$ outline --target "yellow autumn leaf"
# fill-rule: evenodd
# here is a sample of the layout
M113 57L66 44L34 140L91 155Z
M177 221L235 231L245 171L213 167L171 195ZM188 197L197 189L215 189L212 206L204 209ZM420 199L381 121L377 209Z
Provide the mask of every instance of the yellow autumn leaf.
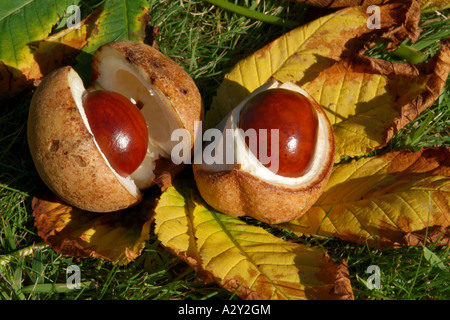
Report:
M450 1L448 0L419 0L421 7L422 12L428 12L438 10L444 10L450 8Z
M361 6L380 5L388 3L394 0L363 0L365 1L357 0L290 0L303 3L319 7L332 8L337 8L353 6ZM418 0L422 11L442 10L445 9L450 8L450 1L446 0Z
M429 148L414 153L406 150L391 152L381 156L364 158L335 166L325 191L313 207L301 219L279 226L283 228L287 228L297 234L315 234L339 238L381 248L412 245L431 244L438 240L440 245L448 245L450 241L450 147Z
M333 127L336 146L335 163L346 156L354 157L364 155L375 149L384 147L394 134L410 121L415 118L426 108L432 105L439 95L444 86L450 67L450 46L443 44L441 52L430 64L431 73L423 72L411 65L387 63L381 60L367 58L349 62L345 61L339 61L320 73L311 81L303 84L303 88L312 95L325 111Z
M318 74L343 57L354 55L373 43L374 38L389 37L398 43L409 38L416 39L418 35L418 21L420 13L416 2L402 4L398 3L381 6L379 15L383 16L381 29L368 29L367 20L370 16L364 7L349 7L320 18L290 31L239 62L225 77L214 98L210 109L206 114L207 127L214 127L246 96L264 83L276 74L281 80L300 82L300 85L307 80L312 80Z
M147 207L152 204L152 200L148 198L138 206L130 209L108 213L99 213L87 212L68 205L63 202L48 190L45 189L34 197L32 202L33 216L35 220L35 226L40 237L57 252L77 258L95 257L109 260L118 264L127 264L138 257L145 246L145 242L149 239L150 227L152 222L151 215Z
M283 82L294 82L315 98L325 111L334 129L336 145L335 162L347 156L354 157L365 155L374 150L384 147L394 134L435 102L445 84L450 68L450 41L443 40L439 54L426 64L415 66L409 64L389 62L364 56L361 48L367 48L365 41L376 35L366 26L367 14L363 7L351 7L321 18L288 33L239 63L228 75L219 89L210 111L205 116L212 126L224 116L244 97L270 78ZM416 37L419 11L416 2L409 7L399 3L381 6L383 28L393 28L396 32L385 32L398 42L408 36L412 38Z
M189 206L193 206L191 202L185 200L185 197L176 191L173 186L168 186L160 198L155 212L159 213L155 217L155 234L157 234L159 239L164 246L175 254L187 261L194 269L201 273L202 269L198 262L200 259L197 252L195 242L195 236L190 224L189 211Z
M236 291L238 296L245 299L351 299L353 296L345 263L333 263L322 249L288 242L272 235L260 227L249 225L237 218L222 214L208 208L200 199L194 188L170 186L162 195L155 210L155 232L163 245L187 261L202 273L206 273L220 285L232 292Z

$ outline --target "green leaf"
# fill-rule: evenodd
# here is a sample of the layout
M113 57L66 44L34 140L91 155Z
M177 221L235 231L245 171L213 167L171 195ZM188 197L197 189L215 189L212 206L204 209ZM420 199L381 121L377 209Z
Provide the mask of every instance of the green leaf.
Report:
M1 36L0 59L5 65L21 70L23 67L28 65L30 57L32 60L32 51L31 44L35 41L41 40L50 34L53 27L63 15L68 6L79 3L79 0L20 0L16 1L0 0L0 32Z
M403 44L402 44L392 53L395 55L399 57L403 58L407 61L413 64L418 64L426 60L427 56L418 50L410 46Z
M40 79L48 69L49 60L52 64L57 59L53 56L44 55L39 58L35 56L39 48L39 44L51 34L54 26L60 21L68 7L73 4L78 4L80 0L22 0L16 1L4 0L0 0L0 98L12 96L31 83L35 80ZM55 50L51 51L54 55Z
M31 278L34 283L40 284L44 282L43 274L44 270L44 268L42 260L42 251L40 250L33 250L33 257L31 269L32 273L31 274Z
M145 37L145 30L147 22L146 18L149 6L147 0L106 0L103 7L103 10L98 20L99 21L96 27L96 32L90 37L87 45L83 48L79 58L79 63L75 68L79 73L82 78L86 81L90 78L90 71L92 56L95 51L101 46L110 42L124 40L129 40L143 42Z

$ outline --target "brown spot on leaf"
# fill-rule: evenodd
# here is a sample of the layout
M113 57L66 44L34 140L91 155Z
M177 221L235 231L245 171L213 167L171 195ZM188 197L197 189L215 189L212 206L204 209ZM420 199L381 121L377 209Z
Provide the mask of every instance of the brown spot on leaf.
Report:
M434 226L417 231L408 233L404 235L404 245L411 246L433 245L442 246L448 246L450 243L450 227ZM427 236L425 240L425 235Z
M397 226L402 230L407 231L407 230L411 230L411 225L413 221L410 217L406 216L399 216L396 222Z
M255 291L248 287L243 278L239 276L235 276L234 278L230 278L222 280L219 284L223 287L231 292L236 292L237 289L237 294L241 299L248 300L259 300L263 299L263 298L259 292Z
M263 275L259 275L256 282L254 285L254 290L260 294L262 299L270 299L275 292L276 295L277 293L276 291L274 292L274 288L276 290L276 287L272 283L272 281L270 281ZM280 298L281 299L286 299L286 295L283 293L278 293Z

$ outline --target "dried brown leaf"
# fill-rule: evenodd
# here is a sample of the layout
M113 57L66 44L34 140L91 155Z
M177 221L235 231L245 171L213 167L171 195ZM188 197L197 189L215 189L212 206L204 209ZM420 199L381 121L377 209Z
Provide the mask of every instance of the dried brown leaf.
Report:
M145 246L145 241L149 239L150 229L152 221L151 213L153 203L149 199L136 207L121 211L106 213L99 213L87 212L67 205L48 190L44 190L33 198L32 203L33 214L38 235L57 252L69 256L79 258L95 257L112 261L113 263L126 264L138 257Z

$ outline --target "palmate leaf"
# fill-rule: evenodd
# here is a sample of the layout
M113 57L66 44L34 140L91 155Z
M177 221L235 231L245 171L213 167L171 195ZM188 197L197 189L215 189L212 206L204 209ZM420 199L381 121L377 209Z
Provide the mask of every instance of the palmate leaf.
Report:
M28 86L37 85L44 76L54 69L63 65L66 58L74 58L78 56L79 63L76 69L80 71L83 78L88 81L90 73L90 65L92 53L101 45L116 40L126 40L144 41L147 22L148 3L144 1L122 1L106 0L103 5L74 27L64 28L56 34L49 35L70 5L79 4L79 0L63 0L55 1L45 0L13 1L1 0L0 11L0 31L2 35L0 46L0 97L4 96L9 97Z
M438 148L424 149L414 153L406 150L391 152L381 156L364 158L335 166L324 193L310 210L300 219L279 226L285 227L297 234L316 234L324 236L332 236L347 240L382 248L388 247L411 246L426 244L448 245L450 241L450 150L447 146Z
M149 3L145 0L126 0L122 1L106 0L96 26L95 33L90 37L87 45L83 48L79 58L79 62L74 68L79 72L81 77L87 82L90 77L90 68L93 53L102 45L108 43L121 40L129 40L143 42L145 37L145 29L147 25L147 19Z
M250 225L237 218L219 213L206 206L192 185L177 185L169 187L162 195L155 210L155 232L162 244L194 267L203 277L216 280L220 285L244 299L351 299L353 296L345 263L333 263L322 249L287 242L270 234L262 228Z
M284 82L294 82L313 96L325 111L334 129L336 144L335 163L347 156L353 157L365 155L374 150L384 147L395 133L435 102L445 84L450 68L450 41L442 41L440 53L427 63L417 66L401 63L394 63L364 56L365 51L375 38L388 37L394 45L408 38L414 40L418 35L418 19L420 12L416 2L406 4L391 4L380 7L380 13L383 18L381 28L373 31L367 27L368 15L363 7L352 7L343 9L293 30L259 50L240 62L226 76L218 91L211 107L206 116L209 126L214 126L249 93L271 78Z
M60 19L69 6L73 4L78 4L80 0L57 0L53 1L43 0L20 0L16 1L0 0L0 32L1 36L0 45L0 96L10 91L25 85L30 80L42 78L42 73L39 64L35 62L33 53L36 42L41 41L49 35L53 27Z

